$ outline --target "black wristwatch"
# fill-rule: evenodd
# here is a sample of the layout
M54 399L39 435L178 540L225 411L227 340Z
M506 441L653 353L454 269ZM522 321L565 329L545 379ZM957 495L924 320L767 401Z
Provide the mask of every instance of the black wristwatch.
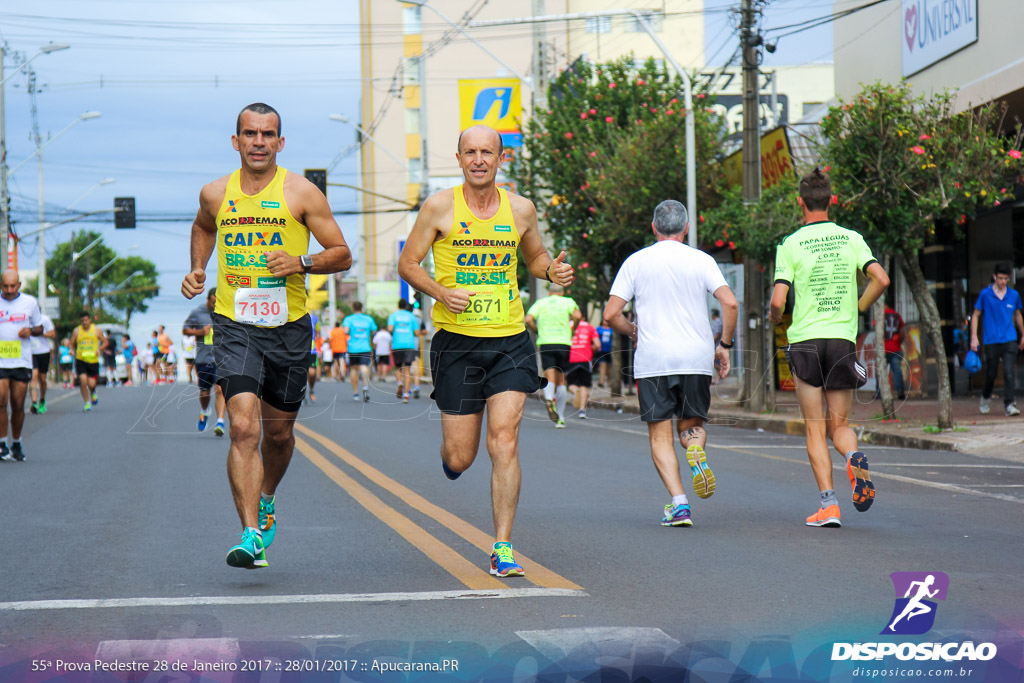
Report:
M308 273L313 267L313 261L311 256L307 254L299 256L300 261L303 271Z
M723 341L719 340L718 345L727 350L732 349L735 343L735 340L732 341L732 343L727 344Z

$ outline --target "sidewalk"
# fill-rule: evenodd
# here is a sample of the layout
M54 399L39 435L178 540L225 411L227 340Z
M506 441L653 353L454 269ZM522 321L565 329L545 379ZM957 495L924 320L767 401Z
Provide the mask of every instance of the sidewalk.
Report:
M1024 462L1024 416L1007 418L1004 414L1001 396L993 395L990 414L982 415L978 411L979 395L953 398L953 418L956 425L954 430L935 433L926 432L925 427L935 428L937 411L935 398L910 399L896 404L896 421L882 421L881 400L872 400L873 392L857 392L851 413L851 425L857 430L862 443L886 446L935 450L949 450ZM738 406L739 384L737 378L728 378L712 388L712 403L708 424L722 425L799 435L806 433L794 392L777 392L777 408L770 414L757 414ZM639 413L637 396L611 397L608 389L594 385L590 401L590 406Z

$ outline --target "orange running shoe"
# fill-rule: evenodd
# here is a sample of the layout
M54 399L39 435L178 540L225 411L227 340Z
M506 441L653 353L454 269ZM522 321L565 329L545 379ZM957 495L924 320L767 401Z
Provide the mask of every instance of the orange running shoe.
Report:
M806 519L806 525L814 527L841 527L840 512L839 506L834 504L824 508L819 508L815 514Z
M875 490L870 478L867 458L862 452L854 452L848 460L847 469L852 489L852 498L854 506L857 511L867 511L871 506L875 496Z

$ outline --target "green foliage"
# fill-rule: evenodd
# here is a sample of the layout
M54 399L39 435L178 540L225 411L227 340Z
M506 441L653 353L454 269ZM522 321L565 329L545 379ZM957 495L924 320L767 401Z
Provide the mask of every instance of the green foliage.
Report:
M1020 152L1020 133L1006 137L1001 133L1004 109L993 104L955 114L953 96L947 92L927 98L913 95L906 81L893 85L878 83L867 86L849 102L832 108L821 124L827 143L823 151L835 192L841 200L834 213L838 223L860 231L878 253L911 253L933 240L936 221L948 221L958 228L981 209L989 208L1012 196L1014 181L1024 170Z
M521 193L536 202L557 250L564 249L577 272L571 294L578 303L605 301L613 278L627 256L654 241L650 226L655 206L666 198L686 202L685 115L682 80L650 60L640 65L631 57L604 64L593 65L580 60L569 70L563 71L549 88L549 111L538 111L526 126L522 153L510 169ZM695 92L695 113L698 205L717 203L722 183L719 169L712 165L723 131L723 123L708 111L709 98L705 92Z
M770 263L774 261L776 248L783 238L803 225L802 213L797 202L798 190L797 183L783 182L763 190L761 200L753 205L743 202L742 189L738 187L727 190L720 205L716 208L703 212L698 224L704 234L717 241L733 242L737 249L760 263Z
M88 231L75 234L73 245L70 240L59 244L46 264L48 281L58 291L57 295L60 301L61 319L54 322L60 330L68 330L78 323L78 313L92 301L92 313L98 322L116 322L128 324L133 313L147 311L147 301L159 293L155 287L158 274L156 267L151 261L137 256L119 256L116 251L101 242L89 250L72 264L72 251L80 252L100 236L97 232ZM136 271L142 271L114 295L114 288ZM98 271L115 258L114 263L89 283L89 275Z

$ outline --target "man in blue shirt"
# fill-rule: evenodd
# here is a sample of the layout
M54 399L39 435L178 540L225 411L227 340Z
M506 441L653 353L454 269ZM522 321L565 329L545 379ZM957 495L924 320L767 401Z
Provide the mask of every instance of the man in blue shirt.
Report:
M602 324L596 328L601 346L599 354L596 360L599 370L599 379L598 386L604 388L608 382L608 375L611 364L612 356L613 330L602 321Z
M398 386L396 390L396 397L402 398L402 403L408 403L412 379L411 366L416 361L421 323L410 310L410 304L403 298L398 301L399 310L391 314L387 321L387 330L393 335L391 347L398 381Z
M1008 287L1013 269L1008 264L1000 263L995 266L993 284L982 290L975 304L971 322L971 349L977 352L979 348L978 319L982 319L986 373L983 393L979 407L980 413L987 414L990 410L989 402L991 398L999 361L1003 363L1003 393L1005 416L1017 416L1021 413L1015 404L1015 367L1018 351L1024 349L1024 322L1020 295L1013 289Z
M345 318L342 322L342 326L349 337L348 348L350 371L350 378L353 390L353 400L358 401L358 383L360 376L363 382L362 393L364 403L369 401L369 380L373 359L371 340L378 328L376 323L371 316L362 313L362 303L357 301L352 304L353 313Z

